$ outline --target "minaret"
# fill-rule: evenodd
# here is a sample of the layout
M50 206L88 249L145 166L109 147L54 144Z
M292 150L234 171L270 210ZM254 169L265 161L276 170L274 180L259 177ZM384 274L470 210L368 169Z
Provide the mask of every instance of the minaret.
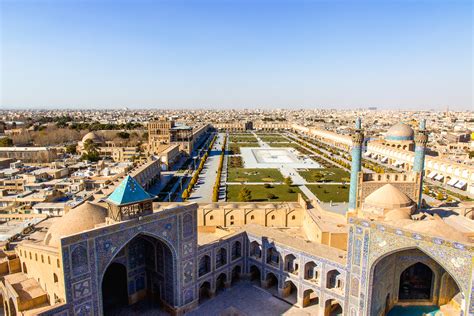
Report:
M420 186L420 193L418 201L418 207L421 207L421 203L423 190L424 165L426 147L428 140L428 132L426 129L426 119L421 119L418 132L415 138L415 155L414 160L413 171L421 173Z
M356 210L356 205L358 186L358 174L361 170L362 151L362 147L364 139L364 135L361 126L361 120L359 116L356 121L356 127L353 135L352 136L352 154L351 177L350 183L349 204L349 211Z

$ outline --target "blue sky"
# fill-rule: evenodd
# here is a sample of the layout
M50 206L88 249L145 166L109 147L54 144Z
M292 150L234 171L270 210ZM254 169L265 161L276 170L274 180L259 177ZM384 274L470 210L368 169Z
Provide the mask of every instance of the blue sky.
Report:
M365 106L376 106L394 109L427 109L432 108L473 109L473 34L471 1L411 1L372 1L228 0L210 1L188 0L151 1L61 0L49 1L1 0L1 84L1 107L74 107L97 108L129 107L178 108L241 108L312 107L349 108Z

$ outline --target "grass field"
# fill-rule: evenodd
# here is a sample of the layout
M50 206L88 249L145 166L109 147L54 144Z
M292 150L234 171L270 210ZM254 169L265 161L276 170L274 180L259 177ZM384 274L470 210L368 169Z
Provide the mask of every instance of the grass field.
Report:
M251 202L263 202L267 201L271 202L278 201L297 201L298 193L302 193L301 192L298 187L291 187L287 185L275 185L271 188L266 188L262 185L250 185L246 186L251 192ZM236 202L241 202L239 199L239 191L245 186L239 185L227 185L227 201ZM271 199L267 196L272 193L275 197ZM292 192L289 192L290 188Z
M264 142L270 143L275 142L288 142L290 141L286 138L282 136L278 135L264 136L260 136L259 134L260 139Z
M301 154L309 155L313 154L312 153L303 147L295 143L269 143L270 147L285 147L294 148L298 150Z
M300 175L308 182L350 182L350 173L342 169L338 168L326 168L324 169L312 169L305 171L301 170L297 170ZM346 177L345 181L341 180Z
M326 185L306 185L306 187L312 191L322 202L348 202L349 196L349 185L341 186L343 185L332 185L328 184Z
M257 168L259 169L243 168L229 168L228 171L227 181L230 182L279 182L284 180L283 176L278 169L266 169Z
M258 142L256 138L252 135L251 134L249 135L244 135L246 136L240 135L230 135L229 140L230 138L230 142L241 142L256 143Z

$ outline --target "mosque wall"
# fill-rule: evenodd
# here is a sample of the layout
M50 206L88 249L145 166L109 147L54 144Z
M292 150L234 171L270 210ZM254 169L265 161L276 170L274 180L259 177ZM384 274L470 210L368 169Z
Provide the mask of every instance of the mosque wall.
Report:
M260 285L265 288L273 287L269 282L270 275L276 276L277 281L276 288L280 297L285 297L289 295L289 282L293 283L296 288L296 305L303 307L309 299L309 293L312 292L319 298L319 308L321 316L325 308L332 299L340 305L345 312L346 300L346 295L348 291L349 277L345 264L337 262L305 252L296 249L270 239L264 236L255 235L247 232L247 245L246 249L247 255L246 273L249 277L256 269L260 274Z
M217 204L216 202L215 206L200 206L198 209L198 226L222 226L226 227L241 226L252 223L264 226L283 227L301 227L304 215L304 208L298 207L296 203L289 205L257 204L243 203Z
M463 311L463 315L474 313L474 308L472 299L474 284L472 278L466 278L466 274L471 276L473 268L474 249L470 246L436 237L430 237L388 226L350 217L351 228L349 233L348 266L352 278L361 277L359 299L357 303L351 300L349 308L358 309L360 315L372 316L371 310L379 310L381 305L385 303L384 296L373 289L379 279L373 273L378 263L382 261L381 270L385 266L383 258L389 255L408 250L422 251L424 259L417 258L413 254L409 257L426 262L437 276L435 281L439 289L434 295L434 299L443 299L442 295L450 295L446 289L447 285L443 285L441 279L444 274L437 267L434 262L448 272L458 285L461 293L459 302ZM389 283L384 284L386 296L388 289L398 286L396 281L392 287ZM410 261L405 256L403 265L397 263L400 270Z
M30 277L35 278L48 295L49 301L52 305L60 301L65 301L65 296L64 279L61 260L57 250L39 246L35 247L33 244L20 243L15 250L21 262L21 271Z
M66 311L72 315L102 315L102 307L101 286L103 276L108 266L120 251L135 237L141 235L152 237L164 243L172 252L176 271L165 276L171 278L174 285L172 306L176 313L180 313L197 305L197 297L195 291L195 256L197 249L197 237L196 204L161 211L147 216L139 220L133 220L119 223L68 237L62 239L62 260L64 264L63 273L64 273L67 305L50 310L44 315L53 315Z

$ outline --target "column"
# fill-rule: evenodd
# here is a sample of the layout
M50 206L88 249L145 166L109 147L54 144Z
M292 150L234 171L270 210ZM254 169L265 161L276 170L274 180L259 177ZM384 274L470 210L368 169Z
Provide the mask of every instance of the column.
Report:
M352 136L352 153L351 176L349 198L349 210L351 211L356 209L356 205L358 186L358 174L361 170L362 151L362 147L364 139L364 135L361 126L361 119L357 117L356 123L356 127L353 135Z
M421 173L419 193L419 197L417 202L418 208L420 208L422 199L423 189L424 167L425 155L426 147L428 140L428 132L426 129L426 119L421 120L418 132L415 138L415 154L413 167L413 171Z

